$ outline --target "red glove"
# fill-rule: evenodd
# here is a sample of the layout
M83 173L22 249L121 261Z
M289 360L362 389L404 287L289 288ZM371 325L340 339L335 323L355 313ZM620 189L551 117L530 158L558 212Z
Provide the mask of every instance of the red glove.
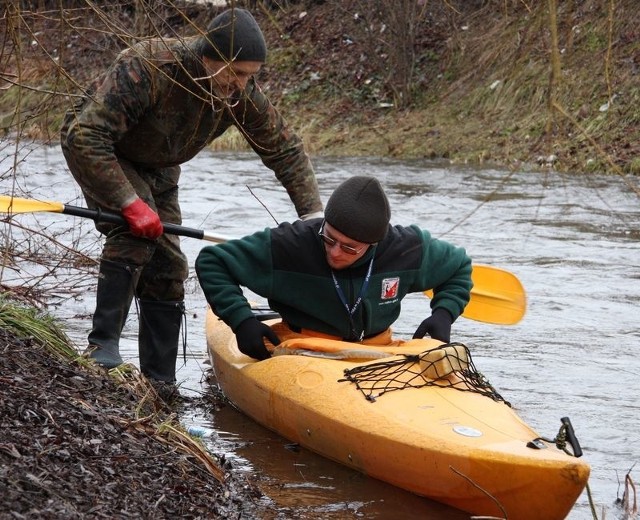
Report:
M151 239L155 239L162 235L163 231L163 226L158 215L141 199L138 198L128 205L123 207L121 211L129 226L130 230L133 235Z

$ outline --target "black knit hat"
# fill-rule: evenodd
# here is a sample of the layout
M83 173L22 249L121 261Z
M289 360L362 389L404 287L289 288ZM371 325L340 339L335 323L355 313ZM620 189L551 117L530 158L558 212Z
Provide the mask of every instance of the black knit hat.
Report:
M378 180L372 177L364 176L354 176L342 183L333 193L326 204L325 215L325 220L334 228L351 239L366 243L375 243L380 241L386 236L390 219L390 208L388 200Z
M202 39L201 53L212 60L232 61L249 61L266 62L266 45L264 37L254 17L246 9L234 8L223 12L212 20L207 29L207 33Z

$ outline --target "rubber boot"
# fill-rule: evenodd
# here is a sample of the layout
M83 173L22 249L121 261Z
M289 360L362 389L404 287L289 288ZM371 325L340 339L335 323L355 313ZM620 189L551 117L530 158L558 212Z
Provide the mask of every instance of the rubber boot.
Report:
M136 266L114 262L107 260L101 260L96 295L96 307L93 317L93 328L88 337L89 346L86 353L100 365L105 368L110 369L120 365L123 361L119 353L119 343L122 331L126 321L131 304L139 272Z
M140 300L139 352L140 366L141 371L148 379L169 383L176 383L175 373L181 324L185 313L184 301L158 301Z

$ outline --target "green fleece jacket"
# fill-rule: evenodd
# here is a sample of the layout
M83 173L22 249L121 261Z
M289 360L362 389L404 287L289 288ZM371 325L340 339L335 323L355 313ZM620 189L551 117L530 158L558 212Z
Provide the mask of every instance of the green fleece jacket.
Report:
M472 264L464 249L431 237L430 233L415 226L390 226L386 237L349 268L333 272L338 289L332 277L332 271L326 260L324 244L318 234L322 219L283 224L240 239L203 248L196 261L196 271L206 298L214 313L235 331L241 322L253 316L249 303L243 294L242 286L268 299L269 305L294 329L305 328L353 341L359 336L369 337L385 330L395 322L400 313L402 299L409 293L435 289L430 307L446 309L455 320L463 311L470 298ZM360 295L362 299L351 318L345 304L352 308ZM371 264L369 280L365 282Z

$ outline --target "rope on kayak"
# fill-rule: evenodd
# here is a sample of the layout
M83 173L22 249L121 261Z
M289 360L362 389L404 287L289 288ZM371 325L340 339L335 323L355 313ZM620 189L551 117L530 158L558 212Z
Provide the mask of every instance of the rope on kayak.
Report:
M409 388L419 388L429 386L437 386L478 393L511 406L495 389L483 374L479 372L472 361L469 349L461 343L450 343L429 350L417 355L401 355L387 361L369 363L344 370L344 378L337 380L341 382L353 382L366 399L372 402L387 392Z
M580 457L584 454L582 450L569 417L561 417L561 426L558 433L554 439L550 439L543 437L539 437L528 444L528 447L536 448L540 447L535 443L539 439L551 444L555 444L558 449L563 451L570 456ZM571 451L566 447L569 445L571 446Z

